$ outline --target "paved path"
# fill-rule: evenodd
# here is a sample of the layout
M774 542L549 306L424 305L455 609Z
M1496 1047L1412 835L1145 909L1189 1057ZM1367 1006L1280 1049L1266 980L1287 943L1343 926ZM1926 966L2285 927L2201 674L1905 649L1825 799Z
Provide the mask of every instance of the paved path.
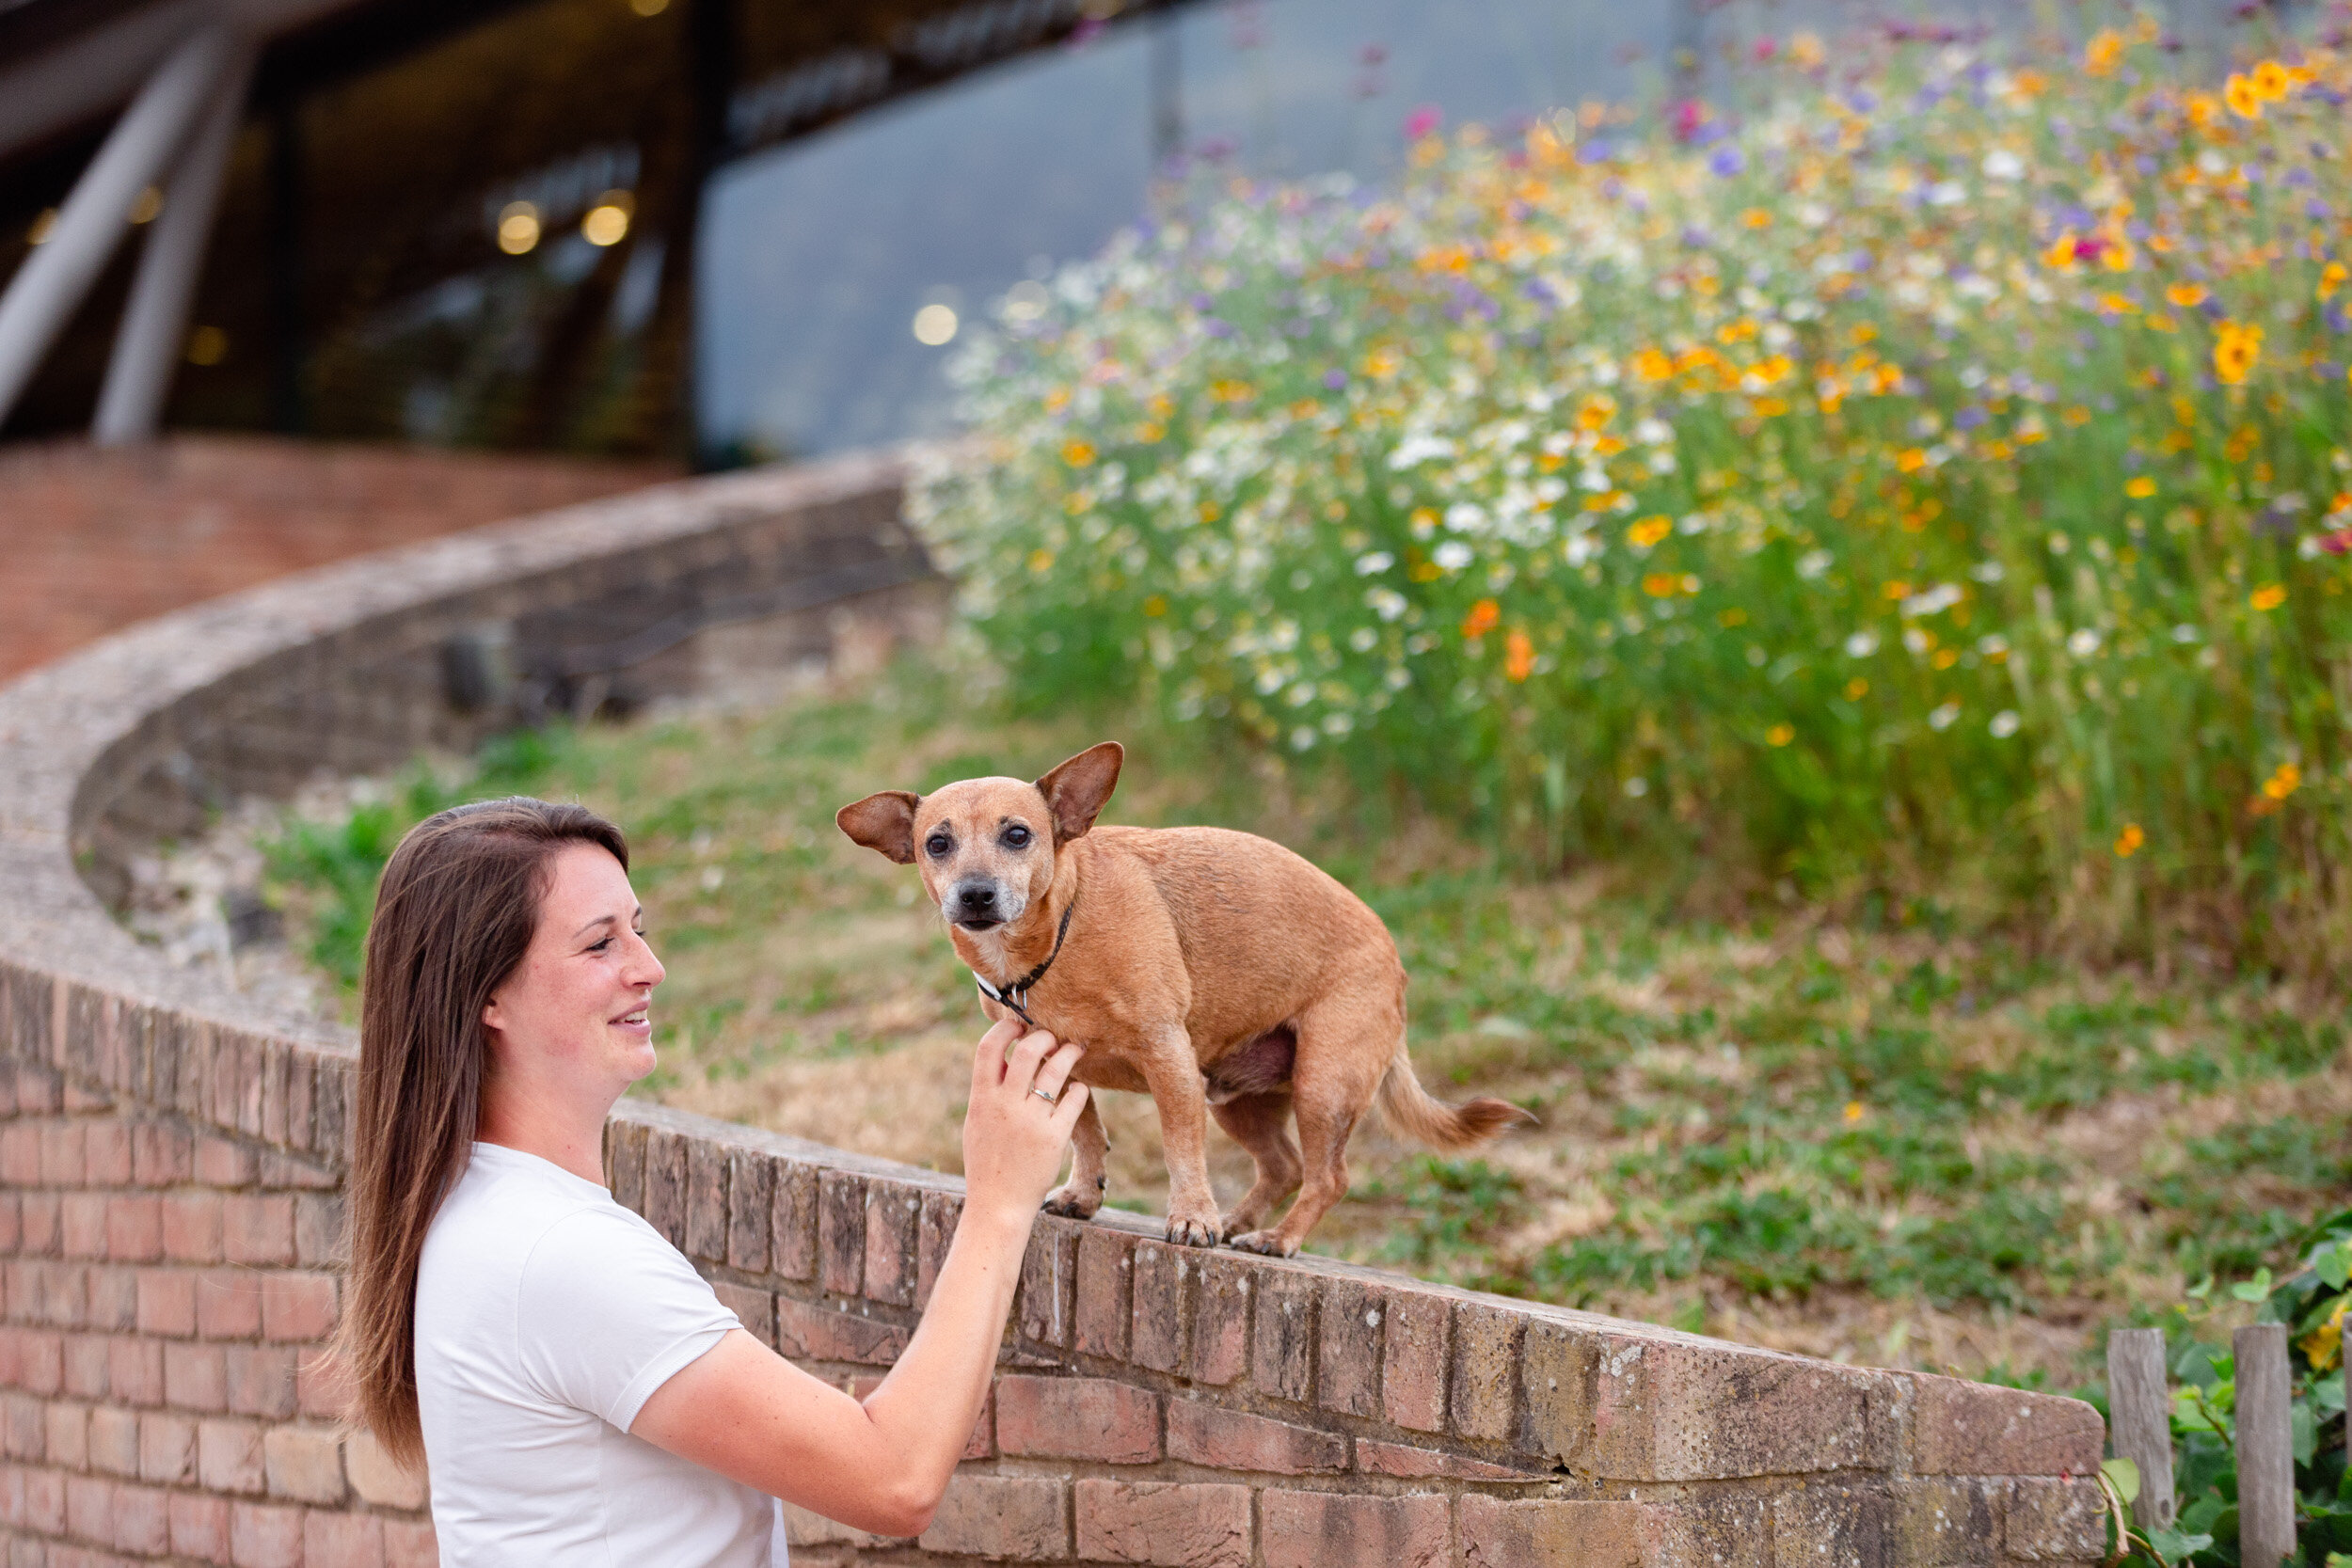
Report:
M174 436L151 448L99 451L80 442L37 442L0 447L0 682L114 630L166 611L308 567L626 490L675 476L661 465L598 463L568 458L309 442L259 437Z

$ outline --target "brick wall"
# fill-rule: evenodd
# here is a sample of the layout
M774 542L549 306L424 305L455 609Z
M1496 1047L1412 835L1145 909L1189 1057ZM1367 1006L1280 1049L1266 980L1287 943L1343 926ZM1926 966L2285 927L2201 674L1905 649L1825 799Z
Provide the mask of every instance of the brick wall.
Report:
M646 585L832 569L855 547L892 549L896 468L864 459L678 486L325 574L154 624L0 690L0 1401L6 1410L0 1522L12 1563L392 1564L432 1560L417 1483L331 1423L332 1389L304 1360L327 1327L352 1046L168 971L107 920L97 895L110 855L218 795L289 783L300 759L252 732L308 733L311 756L374 755L481 721L447 713L424 674L443 638L488 612L561 631ZM803 1563L1012 1561L1205 1565L1666 1565L2089 1564L2101 1557L2097 1414L2077 1402L1918 1374L1844 1367L1330 1263L1168 1248L1140 1218L1110 1212L1089 1225L1042 1217L1028 1254L993 1396L944 1508L919 1541L877 1541L800 1513L791 1522ZM870 1387L907 1340L957 1223L961 1184L937 1175L628 1101L608 1130L612 1189L692 1257L755 1334L847 1388ZM891 589L867 615L899 614L913 589Z

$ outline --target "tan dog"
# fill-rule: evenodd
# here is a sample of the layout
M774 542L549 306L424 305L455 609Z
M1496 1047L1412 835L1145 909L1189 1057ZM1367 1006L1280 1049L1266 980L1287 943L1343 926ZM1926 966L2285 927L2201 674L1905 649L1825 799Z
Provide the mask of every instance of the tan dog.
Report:
M1406 1053L1405 970L1380 918L1339 882L1290 850L1256 835L1213 828L1093 827L1121 771L1123 749L1107 741L1067 760L1032 784L1004 777L959 781L926 796L888 790L842 808L835 820L850 838L901 863L916 863L993 1021L1015 1015L1087 1048L1073 1076L1091 1086L1151 1093L1158 1109L1171 1184L1168 1235L1174 1242L1289 1255L1348 1187L1345 1144L1375 1097L1390 1127L1424 1144L1452 1150L1483 1142L1527 1114L1491 1097L1448 1108L1421 1088ZM1091 1102L1076 1123L1072 1178L1046 1199L1049 1212L1090 1218L1104 1203L1107 1139ZM1221 1217L1208 1178L1203 1141L1208 1114L1253 1156L1257 1179L1229 1217ZM1262 1228L1272 1211L1295 1191L1300 1195L1278 1227Z

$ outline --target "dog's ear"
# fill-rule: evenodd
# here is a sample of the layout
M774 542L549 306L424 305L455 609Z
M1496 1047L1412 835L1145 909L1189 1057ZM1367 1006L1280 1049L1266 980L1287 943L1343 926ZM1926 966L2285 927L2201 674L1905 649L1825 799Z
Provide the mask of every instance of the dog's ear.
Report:
M1105 740L1059 764L1035 782L1052 812L1057 845L1085 836L1112 794L1123 763L1123 748L1118 743Z
M837 827L855 842L904 865L915 861L913 829L920 797L910 791L891 790L878 793L841 808L836 815Z

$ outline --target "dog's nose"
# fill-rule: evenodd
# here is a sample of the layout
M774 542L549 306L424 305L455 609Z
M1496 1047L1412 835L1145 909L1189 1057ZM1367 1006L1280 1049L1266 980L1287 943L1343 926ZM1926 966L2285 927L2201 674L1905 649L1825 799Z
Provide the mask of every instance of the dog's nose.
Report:
M958 891L957 896L960 909L967 912L977 914L993 913L997 900L996 889L991 884L966 884Z

